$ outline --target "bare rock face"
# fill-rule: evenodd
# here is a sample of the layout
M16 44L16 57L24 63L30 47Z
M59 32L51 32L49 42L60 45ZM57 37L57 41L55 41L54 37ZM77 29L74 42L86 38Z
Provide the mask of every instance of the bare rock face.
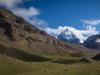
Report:
M34 26L25 21L23 18L15 16L13 13L5 9L0 9L0 44L2 44L2 43L15 48L20 48L26 50L24 49L29 50L30 50L34 52L34 50L47 51L67 51L71 50L69 51L73 50L71 51L75 50L78 51L83 50L85 49L79 46L75 46L75 47L72 45L68 43L63 42L49 35L45 32L40 30Z
M1 25L0 26L3 30L4 28L4 35L5 35L10 39L13 37L12 30L13 32L12 27L10 23L5 21L1 21L1 24L0 22Z

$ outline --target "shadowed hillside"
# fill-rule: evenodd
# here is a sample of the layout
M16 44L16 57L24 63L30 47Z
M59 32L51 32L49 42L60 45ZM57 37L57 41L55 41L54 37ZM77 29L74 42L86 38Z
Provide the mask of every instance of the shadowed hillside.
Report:
M50 60L46 58L41 56L30 54L21 50L16 49L7 47L0 45L0 54L2 54L16 59L22 60L28 62L38 62L47 61Z

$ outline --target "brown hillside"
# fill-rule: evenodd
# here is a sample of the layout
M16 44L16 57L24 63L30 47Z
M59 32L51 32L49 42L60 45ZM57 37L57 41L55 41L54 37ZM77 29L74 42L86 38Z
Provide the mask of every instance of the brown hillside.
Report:
M55 52L59 54L63 52L63 53L67 51L72 51L77 52L84 51L82 52L87 51L92 51L90 50L89 50L80 45L76 45L63 42L49 35L45 32L40 30L34 26L25 21L23 18L15 16L13 13L5 9L0 9L0 44L8 47L20 49L26 51L30 52L28 53L43 52Z

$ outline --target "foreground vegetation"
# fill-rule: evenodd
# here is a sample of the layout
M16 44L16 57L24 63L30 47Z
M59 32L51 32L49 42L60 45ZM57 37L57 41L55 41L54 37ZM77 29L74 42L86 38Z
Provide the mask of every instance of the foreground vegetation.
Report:
M2 45L0 45L0 75L100 75L100 62L94 61L89 58L91 55L95 55L91 52L86 52L88 51L84 52L53 52L55 53L49 52L41 52L43 51L37 52L33 50L33 52L29 52L29 50L22 50L14 48L12 48L8 46L7 47Z
M54 62L51 60L39 62L33 61L35 62L27 62L12 58L13 57L9 57L5 55L3 55L1 53L0 58L0 75L100 75L100 62L83 62L85 63L81 62L75 63L76 62L72 63L62 63Z

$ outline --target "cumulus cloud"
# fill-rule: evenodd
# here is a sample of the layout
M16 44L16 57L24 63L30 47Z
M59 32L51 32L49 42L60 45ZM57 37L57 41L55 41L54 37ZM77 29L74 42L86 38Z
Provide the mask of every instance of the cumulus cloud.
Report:
M0 0L0 4L8 8L11 8L16 6L17 4L22 3L23 0Z
M26 8L28 9L24 8L20 8L10 9L14 12L13 13L20 17L22 17L27 21L38 28L42 30L47 27L47 22L41 19L39 19L35 16L41 15L40 14L41 11L38 9L32 6L33 7Z
M47 26L47 22L41 19L39 19L35 17L31 18L33 19L26 19L27 21L41 30L44 30Z
M95 26L95 25L99 25L100 24L100 20L99 19L97 20L80 20L85 24Z
M83 26L86 28L84 29L91 30L96 30L96 26L87 25Z
M92 30L96 30L96 26L99 25L100 25L100 20L98 19L96 20L81 20L81 21L84 25L85 29Z
M24 18L28 18L39 15L41 13L39 11L41 10L34 8L36 7L30 7L28 8L16 8L12 10L13 12L14 13L19 16Z
M46 28L45 29L46 32L50 34L58 35L67 28L66 26L62 27L63 26L59 26L57 29L48 27Z

